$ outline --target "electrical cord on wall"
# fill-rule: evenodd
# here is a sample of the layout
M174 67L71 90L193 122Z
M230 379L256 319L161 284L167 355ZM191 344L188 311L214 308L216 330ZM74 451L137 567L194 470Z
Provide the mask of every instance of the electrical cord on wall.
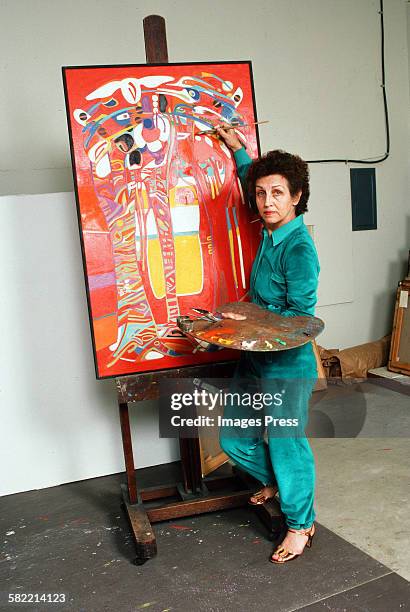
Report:
M386 141L386 153L381 157L370 160L368 159L330 159L306 160L308 164L319 163L330 163L334 162L366 164L373 165L382 162L388 158L390 153L390 140L389 123L387 102L385 80L385 68L384 45L384 28L383 5L383 0L380 0L380 12L379 10L381 25L381 57L382 79L382 83L381 85L383 97L385 121Z

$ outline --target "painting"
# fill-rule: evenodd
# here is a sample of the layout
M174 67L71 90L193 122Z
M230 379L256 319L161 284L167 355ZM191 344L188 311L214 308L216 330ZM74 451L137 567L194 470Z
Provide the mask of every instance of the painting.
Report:
M72 160L92 338L97 378L121 376L236 358L237 352L224 349L218 351L185 336L176 325L177 317L189 313L192 306L214 311L220 304L240 300L247 293L251 265L259 242L260 227L245 200L231 152L212 130L220 122L234 126L252 158L259 154L259 148L251 64L247 62L64 67L63 74Z

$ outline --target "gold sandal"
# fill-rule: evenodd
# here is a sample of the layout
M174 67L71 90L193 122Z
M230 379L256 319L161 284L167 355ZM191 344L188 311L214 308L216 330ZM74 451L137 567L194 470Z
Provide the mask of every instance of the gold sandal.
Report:
M268 501L268 500L272 499L276 496L278 492L278 488L277 487L273 487L274 491L273 495L268 496L263 493L263 489L258 491L254 493L248 501L249 505L262 505ZM251 501L252 499L256 499L256 501Z
M303 553L295 553L286 549L283 545L279 545L275 550L270 558L271 563L281 564L292 560L298 557ZM288 531L299 534L309 536L305 546L311 549L313 539L315 532L314 522L309 529L305 529L297 530L289 527ZM273 555L277 554L281 560L277 560L273 559Z

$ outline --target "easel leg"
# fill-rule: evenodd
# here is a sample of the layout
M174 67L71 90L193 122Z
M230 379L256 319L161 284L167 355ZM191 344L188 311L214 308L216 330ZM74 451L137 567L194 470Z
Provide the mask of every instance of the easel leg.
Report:
M136 557L134 563L137 565L142 565L157 554L157 547L155 534L148 518L147 513L142 503L136 504L131 504L128 497L127 487L123 485L121 486L124 505L127 513L134 537L136 549Z
M129 418L128 403L119 403L119 408L123 447L127 478L127 488L124 484L121 487L124 506L127 513L134 536L136 548L136 555L135 564L139 565L144 563L157 554L157 548L155 535L142 502L138 503L138 497L133 456L132 442Z
M120 403L119 408L121 428L125 463L127 478L129 503L137 503L137 490L132 445L129 417L128 404L126 403Z

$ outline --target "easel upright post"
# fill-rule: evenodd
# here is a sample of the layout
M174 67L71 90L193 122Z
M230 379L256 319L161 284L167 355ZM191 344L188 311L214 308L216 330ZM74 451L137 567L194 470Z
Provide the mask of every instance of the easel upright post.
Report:
M123 444L124 457L126 469L128 490L129 500L131 504L137 503L137 487L136 482L134 461L133 456L132 441L130 427L128 404L125 402L119 402L119 408L121 429Z
M145 46L146 58L146 63L168 63L168 55L165 20L163 17L156 15L151 15L144 18L143 22Z

